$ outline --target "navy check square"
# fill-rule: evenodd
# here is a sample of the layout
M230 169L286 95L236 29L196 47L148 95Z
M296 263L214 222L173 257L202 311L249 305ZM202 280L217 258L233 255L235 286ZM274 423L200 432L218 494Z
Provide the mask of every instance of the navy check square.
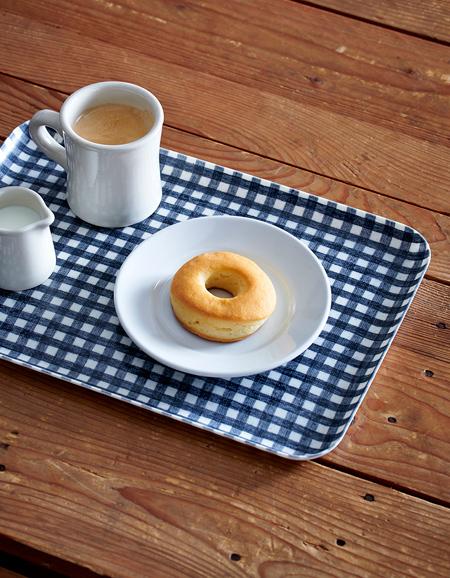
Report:
M35 289L16 293L0 291L0 357L277 454L295 459L310 459L327 453L340 442L384 357L428 266L430 253L426 241L411 228L368 213L165 149L160 150L164 200L155 215L137 225L113 231L88 225L72 215L65 201L65 172L39 152L30 139L27 122L15 129L0 149L0 185L26 185L38 192L55 215L52 231L57 257L57 268L49 280ZM227 380L195 377L161 365L140 351L122 330L114 309L113 292L116 273L129 253L149 235L178 221L211 214L243 215L275 224L301 239L321 259L332 284L332 309L327 324L316 342L295 360L272 371L250 377Z

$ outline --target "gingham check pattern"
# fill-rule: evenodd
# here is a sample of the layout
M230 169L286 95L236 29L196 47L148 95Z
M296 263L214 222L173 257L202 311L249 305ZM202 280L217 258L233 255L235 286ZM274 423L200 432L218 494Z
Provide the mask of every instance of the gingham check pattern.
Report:
M306 459L326 453L340 441L379 366L425 272L430 257L427 242L409 227L280 185L167 150L161 150L163 201L156 214L138 225L113 231L90 226L73 216L65 201L65 172L35 149L26 123L16 128L0 149L0 178L2 185L23 184L40 193L56 217L52 229L57 255L57 268L49 280L37 288L19 293L0 291L0 356L41 371L286 457ZM332 282L332 310L324 331L310 348L289 364L256 376L226 380L196 377L164 367L141 352L123 332L114 310L113 291L116 273L129 253L149 235L177 221L212 214L242 215L270 222L300 238L320 258Z

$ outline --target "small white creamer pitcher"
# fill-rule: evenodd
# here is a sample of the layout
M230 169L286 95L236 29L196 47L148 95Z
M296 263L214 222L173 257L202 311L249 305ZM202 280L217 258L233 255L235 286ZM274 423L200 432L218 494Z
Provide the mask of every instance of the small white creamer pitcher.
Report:
M54 222L54 215L47 207L41 197L35 192L30 189L18 186L9 186L0 189L0 289L18 291L32 288L44 282L52 273L56 264L56 257L49 225Z

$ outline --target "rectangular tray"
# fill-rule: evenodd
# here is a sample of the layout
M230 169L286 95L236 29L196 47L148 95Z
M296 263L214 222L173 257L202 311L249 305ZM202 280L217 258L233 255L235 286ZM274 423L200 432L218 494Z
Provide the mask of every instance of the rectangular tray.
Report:
M156 214L138 225L114 230L91 226L74 217L65 201L65 172L37 150L29 135L27 122L16 128L0 148L0 186L24 184L38 192L55 215L52 231L57 257L57 268L49 280L35 289L14 293L0 290L0 357L42 372L279 455L298 460L316 458L334 449L343 437L395 335L428 266L430 253L426 240L414 230L396 222L293 189L161 148L163 201ZM301 239L320 258L332 285L332 309L326 327L313 345L295 360L274 370L254 376L228 380L194 377L161 365L139 350L122 330L114 309L113 294L115 276L125 258L139 243L153 233L180 220L212 214L242 215L273 223Z

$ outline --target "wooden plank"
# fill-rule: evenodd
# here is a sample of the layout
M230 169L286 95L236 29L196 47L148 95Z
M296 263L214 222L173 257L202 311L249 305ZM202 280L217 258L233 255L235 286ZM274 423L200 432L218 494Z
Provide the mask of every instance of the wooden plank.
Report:
M302 103L252 86L240 85L233 81L172 63L103 41L92 39L88 43L78 34L64 27L55 27L6 12L2 16L3 31L0 46L11 55L0 63L1 71L68 93L81 85L104 78L104 71L108 70L111 77L134 81L150 88L161 98L169 125L297 166L420 205L444 212L449 210L448 195L450 177L446 168L450 163L450 148L439 143L425 140L391 129L328 110L306 102ZM50 58L57 53L61 65L44 70L37 64ZM23 28L28 30L27 43L23 43Z
M412 576L447 576L450 570L447 540L450 530L450 515L447 509L314 463L295 464L251 449L108 399L2 363L0 421L2 441L9 445L2 456L0 530L15 539L81 565L117 577L203 576L207 577L312 575L317 576Z
M287 185L405 223L421 232L430 243L432 259L428 275L438 280L450 282L450 218L443 215L351 186L298 168L265 158L185 132L165 127L163 133L163 146L172 149ZM65 97L63 93L53 91L13 78L0 74L0 136L4 138L20 123L30 118L35 111L41 108L52 108L58 110Z
M420 0L397 0L393 2L389 0L379 0L375 2L368 2L364 0L308 0L308 4L312 4L322 7L330 8L343 13L390 26L427 37L446 42L450 42L450 3L446 0L439 0L431 2L424 2Z

